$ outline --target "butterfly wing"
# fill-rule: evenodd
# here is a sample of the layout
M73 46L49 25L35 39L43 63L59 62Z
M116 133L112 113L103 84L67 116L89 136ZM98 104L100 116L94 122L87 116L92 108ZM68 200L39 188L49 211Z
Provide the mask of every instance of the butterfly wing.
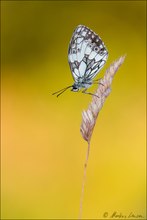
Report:
M78 79L82 77L83 79L84 77L87 81L93 79L104 65L106 61L108 56L108 52L104 44L99 36L94 32L85 26L83 25L79 25L75 30L73 34L69 45L68 54L68 59L71 71L75 82L78 82Z

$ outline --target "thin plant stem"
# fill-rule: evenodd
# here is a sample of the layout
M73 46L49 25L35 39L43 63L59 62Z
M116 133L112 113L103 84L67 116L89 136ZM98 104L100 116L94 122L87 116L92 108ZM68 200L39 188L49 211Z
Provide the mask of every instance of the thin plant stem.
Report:
M90 140L87 142L88 144L86 156L84 167L84 171L82 183L82 187L80 201L79 217L80 220L82 217L83 203L84 195L84 191L86 179L87 168L89 155L90 149Z

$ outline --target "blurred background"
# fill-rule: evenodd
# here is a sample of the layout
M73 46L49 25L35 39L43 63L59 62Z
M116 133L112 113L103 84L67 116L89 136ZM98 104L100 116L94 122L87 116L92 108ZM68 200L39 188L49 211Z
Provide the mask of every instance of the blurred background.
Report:
M1 75L2 110L2 219L48 219L58 218L69 219L78 217L84 163L86 155L87 145L80 133L81 116L82 110L88 107L91 97L80 92L76 93L68 91L58 98L50 94L73 83L67 57L68 45L74 29L80 24L84 24L96 32L103 40L109 52L109 59L97 77L101 78L111 63L122 55L126 54L126 60L117 73L113 82L112 91L99 115L92 137L90 155L88 164L83 207L83 218L92 219L102 219L106 211L110 217L115 211L119 214L127 215L131 212L135 215L140 215L146 218L145 209L145 131L146 81L146 32L145 28L146 8L146 1L1 1ZM95 92L95 85L89 90Z

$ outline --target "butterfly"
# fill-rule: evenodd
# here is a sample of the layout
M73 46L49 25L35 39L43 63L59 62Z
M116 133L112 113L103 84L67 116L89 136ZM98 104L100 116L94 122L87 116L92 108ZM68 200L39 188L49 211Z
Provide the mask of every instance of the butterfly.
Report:
M54 93L51 95L57 95L57 97L67 90L67 89L71 88L71 91L76 92L82 89L82 92L86 94L95 95L93 94L85 91L93 84L98 82L98 80L94 80L95 77L104 65L106 61L108 56L108 52L106 47L100 37L93 31L87 27L83 25L78 25L76 29L75 29L71 39L70 42L68 50L68 60L71 72L74 80L74 84L69 86Z

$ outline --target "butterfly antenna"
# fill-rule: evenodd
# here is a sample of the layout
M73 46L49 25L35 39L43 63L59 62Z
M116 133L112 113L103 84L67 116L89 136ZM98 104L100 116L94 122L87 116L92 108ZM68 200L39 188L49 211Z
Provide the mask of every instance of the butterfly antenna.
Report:
M72 87L73 86L69 86L65 88L53 93L52 95L56 95L57 93L57 97L67 90L68 89Z

